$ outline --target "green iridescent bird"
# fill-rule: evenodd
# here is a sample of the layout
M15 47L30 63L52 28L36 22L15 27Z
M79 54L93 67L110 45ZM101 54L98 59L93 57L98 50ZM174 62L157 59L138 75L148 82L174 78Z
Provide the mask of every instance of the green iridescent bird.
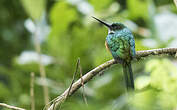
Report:
M121 63L123 67L123 71L125 79L127 90L134 90L134 82L132 69L131 65L131 61L135 56L136 55L135 48L135 43L133 35L129 29L124 25L121 23L115 23L109 24L95 17L92 17L95 19L100 22L100 23L104 25L109 29L105 44L107 49L110 51L113 57L117 62Z

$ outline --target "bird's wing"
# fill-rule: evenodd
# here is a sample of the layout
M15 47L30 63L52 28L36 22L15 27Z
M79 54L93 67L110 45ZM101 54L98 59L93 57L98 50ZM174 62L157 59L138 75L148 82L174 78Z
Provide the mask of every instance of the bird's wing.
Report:
M115 59L118 58L120 58L126 60L131 60L133 56L134 58L135 54L135 44L133 36L131 33L125 34L126 33L122 33L120 34L108 35L106 41L106 47L107 45L109 52L110 50L112 54Z
M130 45L130 53L132 57L135 57L136 56L135 47L135 41L133 37L133 36L132 34L129 41Z
M129 58L130 54L130 47L129 38L126 36L120 36L119 38L118 36L115 43L119 45L119 47L116 52L120 58L125 59Z

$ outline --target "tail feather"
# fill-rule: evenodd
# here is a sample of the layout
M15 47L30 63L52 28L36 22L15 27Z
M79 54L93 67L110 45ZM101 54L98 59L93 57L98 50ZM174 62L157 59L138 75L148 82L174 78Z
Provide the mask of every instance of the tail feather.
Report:
M131 89L134 90L134 85L133 72L132 71L131 62L124 62L123 65L123 71L125 79L125 83L126 83L127 90Z

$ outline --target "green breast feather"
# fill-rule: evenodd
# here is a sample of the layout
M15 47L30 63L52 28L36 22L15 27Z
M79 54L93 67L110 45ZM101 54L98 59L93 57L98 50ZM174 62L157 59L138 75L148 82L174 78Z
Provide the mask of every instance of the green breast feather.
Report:
M134 47L135 49L134 44L134 40L132 35L130 31L126 29L121 30L117 31L116 32L112 34L108 34L108 35L106 39L108 46L112 54L115 59L119 58L125 60L131 60L131 59L135 54Z

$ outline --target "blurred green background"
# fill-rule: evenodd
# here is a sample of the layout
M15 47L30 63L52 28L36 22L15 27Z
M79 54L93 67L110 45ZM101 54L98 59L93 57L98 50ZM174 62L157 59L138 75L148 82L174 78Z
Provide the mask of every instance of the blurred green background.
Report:
M84 74L95 67L113 58L112 57L109 52L107 52L104 46L104 42L107 34L107 29L90 17L95 16L109 23L118 21L124 23L131 29L134 34L136 43L136 50L145 50L154 48L177 47L177 11L175 5L172 0L0 0L0 102L6 103L12 105L30 109L30 73L35 71L35 98L36 110L40 110L45 106L44 101L42 85L48 86L50 99L51 100L63 92L70 85L75 68L77 58L80 57L82 69ZM121 65L117 64L106 70L103 75L93 78L85 87L85 92L88 103L88 107L84 102L82 96L82 88L78 91L61 106L60 110L177 110L177 61L172 56L159 56L153 57L151 56L139 61L133 62L133 68L135 79L135 84L136 88L135 95L128 99L126 97L124 80ZM37 52L35 52L34 41L34 36L37 36L41 46L42 59L42 63L45 67L47 84L42 83L39 72ZM7 110L7 109L0 107L0 110ZM80 78L78 74L76 78Z

